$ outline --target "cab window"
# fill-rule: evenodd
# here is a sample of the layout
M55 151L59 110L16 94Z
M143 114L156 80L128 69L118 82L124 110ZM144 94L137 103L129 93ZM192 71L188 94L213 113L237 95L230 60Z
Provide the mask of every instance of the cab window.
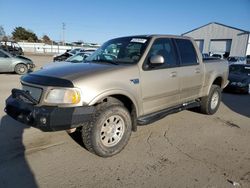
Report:
M175 50L172 40L168 38L162 38L160 39L156 39L151 47L146 59L146 63L144 64L144 68L149 69L150 69L169 68L178 66L178 62L177 62ZM163 57L164 59L164 63L161 65L154 66L150 64L150 58L155 55L159 55Z

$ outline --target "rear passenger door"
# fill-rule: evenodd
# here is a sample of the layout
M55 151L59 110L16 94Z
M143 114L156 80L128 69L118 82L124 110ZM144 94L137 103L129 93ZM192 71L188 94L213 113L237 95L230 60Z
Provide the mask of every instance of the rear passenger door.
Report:
M192 42L190 40L186 39L175 39L175 42L179 56L180 60L180 67L178 73L180 81L180 101L181 103L196 99L199 95L201 91L203 82L204 70L204 65L199 62L197 54Z
M176 51L172 39L166 38L159 38L154 41L142 67L143 69L141 72L141 91L143 106L144 114L148 114L154 112L173 106L179 103L179 92L178 63ZM155 55L159 55L163 56L164 60L163 64L157 66L150 64L150 57Z

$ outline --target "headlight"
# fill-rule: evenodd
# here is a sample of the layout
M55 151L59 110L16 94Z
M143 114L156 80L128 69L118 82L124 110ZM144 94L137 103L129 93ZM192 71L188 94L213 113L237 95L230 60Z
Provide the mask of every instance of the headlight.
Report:
M66 88L64 89L51 89L47 95L45 99L46 104L47 103L58 104L76 104L80 102L81 100L81 93L79 89L73 88Z

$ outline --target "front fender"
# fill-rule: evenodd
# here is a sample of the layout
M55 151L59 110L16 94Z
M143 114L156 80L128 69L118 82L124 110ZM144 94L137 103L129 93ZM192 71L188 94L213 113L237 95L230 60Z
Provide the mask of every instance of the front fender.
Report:
M12 61L11 66L11 70L14 71L15 71L15 66L18 64L27 64L21 61Z
M111 90L107 90L101 93L92 99L88 104L90 106L94 105L103 99L110 96L115 95L123 95L129 98L133 103L136 109L137 116L138 115L142 114L142 112L139 107L138 101L137 101L135 96L129 92L121 89L113 89Z

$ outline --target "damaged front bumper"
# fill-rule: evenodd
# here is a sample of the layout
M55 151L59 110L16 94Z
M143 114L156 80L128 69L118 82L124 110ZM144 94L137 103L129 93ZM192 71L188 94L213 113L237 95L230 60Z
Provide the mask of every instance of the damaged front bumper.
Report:
M81 126L84 123L90 121L94 112L95 108L92 106L70 107L45 106L37 106L34 101L27 99L26 94L21 90L13 89L11 94L6 101L5 112L14 119L20 122L25 124L39 129L45 131L52 131L67 130Z

